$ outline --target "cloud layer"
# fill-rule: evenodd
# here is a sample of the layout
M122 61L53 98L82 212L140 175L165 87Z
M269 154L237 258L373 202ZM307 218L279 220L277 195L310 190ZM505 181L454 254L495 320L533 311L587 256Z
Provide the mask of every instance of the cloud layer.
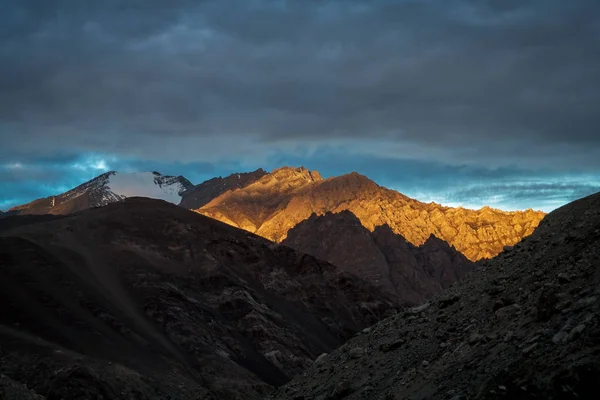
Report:
M54 157L68 167L74 159L90 153L119 158L168 164L181 163L220 165L266 163L276 158L306 154L317 157L331 148L365 158L435 163L452 166L466 165L475 170L513 168L525 171L554 170L556 174L575 173L598 178L600 170L600 69L600 2L589 0L372 0L295 1L291 0L168 1L4 0L0 13L0 159L8 164L37 165Z

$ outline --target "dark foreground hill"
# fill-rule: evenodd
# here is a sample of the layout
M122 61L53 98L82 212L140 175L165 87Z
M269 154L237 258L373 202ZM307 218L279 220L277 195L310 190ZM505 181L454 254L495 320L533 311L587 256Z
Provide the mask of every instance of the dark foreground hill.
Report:
M309 370L272 395L274 399L316 400L333 399L449 399L597 399L600 374L600 193L572 203L549 214L532 235L492 260L483 263L470 275L431 301L382 321L351 340L331 354L319 358Z
M19 216L0 221L0 393L56 399L261 399L275 385L280 385L309 366L318 355L336 348L354 333L380 319L390 310L389 303L372 286L357 278L342 272L332 265L163 201L134 198L63 217L30 217L20 223Z

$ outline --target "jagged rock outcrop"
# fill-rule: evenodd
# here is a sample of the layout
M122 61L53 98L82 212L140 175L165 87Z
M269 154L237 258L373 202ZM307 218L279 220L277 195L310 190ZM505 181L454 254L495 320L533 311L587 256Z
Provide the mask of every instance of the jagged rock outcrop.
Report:
M185 208L190 209L196 209L201 207L208 203L215 198L228 191L233 190L247 186L253 183L268 173L262 169L258 169L252 172L232 174L224 178L220 177L213 178L191 188L182 193L182 199L180 205Z
M282 243L297 250L327 261L348 272L367 280L395 298L399 303L408 304L420 303L465 276L475 266L467 258L443 241L432 235L420 246L414 246L399 235L394 233L387 225L379 226L372 232L365 228L357 217L348 210L336 214L328 213L322 216L313 215L290 230Z
M600 192L565 206L549 214L532 235L492 260L481 261L475 271L430 301L380 322L313 364L310 369L274 393L271 399L410 399L414 400L463 399L597 399L597 381L600 374L600 231Z
M112 171L103 174L64 193L36 200L10 209L11 214L29 214L40 215L45 214L64 215L95 207L99 207L131 197L140 196L164 200L176 204L180 203L182 193L194 186L183 176L164 176L157 172L127 173L120 173Z
M506 212L486 207L479 210L445 207L435 203L422 203L395 191L380 186L366 177L356 173L330 178L323 180L317 172L299 168L284 167L264 176L257 181L243 188L225 193L195 211L278 242L285 239L289 230L313 214L322 215L328 212L350 211L359 218L363 226L372 231L378 226L388 225L394 233L401 235L416 246L423 244L432 235L447 242L472 260L492 257L501 252L504 247L513 245L532 232L544 216L543 212L533 210Z
M266 392L304 370L319 354L331 351L353 334L392 312L391 302L372 285L325 262L163 201L131 197L123 201L65 216L15 216L0 220L0 373L10 378L11 390L29 389L49 399L103 398L108 399L263 399Z

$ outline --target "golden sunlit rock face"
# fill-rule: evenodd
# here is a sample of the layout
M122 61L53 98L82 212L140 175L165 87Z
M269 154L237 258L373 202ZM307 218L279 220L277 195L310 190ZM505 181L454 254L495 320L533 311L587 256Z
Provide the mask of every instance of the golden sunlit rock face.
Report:
M353 173L323 180L319 173L302 168L283 167L242 188L225 193L195 211L278 242L285 239L289 230L313 214L322 215L328 212L338 213L347 209L356 215L364 226L372 232L379 225L387 225L396 233L401 235L414 245L422 245L432 234L452 245L471 260L493 257L502 251L504 246L512 246L533 232L545 214L534 210L506 212L487 207L477 210L445 207L438 204L420 202L395 191L380 186L363 175Z

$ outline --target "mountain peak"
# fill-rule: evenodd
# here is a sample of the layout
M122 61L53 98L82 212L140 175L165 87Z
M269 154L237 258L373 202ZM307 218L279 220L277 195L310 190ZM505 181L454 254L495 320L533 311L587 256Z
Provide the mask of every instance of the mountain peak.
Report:
M90 208L98 207L123 200L128 197L146 197L164 200L176 204L180 202L182 193L193 186L187 179L181 176L171 176L163 175L157 172L121 173L114 171L108 171L64 193L37 200L30 203L10 209L20 214L68 214Z
M364 187L370 186L374 188L378 187L377 183L368 177L357 172L354 171L337 177L334 177L329 179L344 182Z
M320 173L315 170L311 171L303 166L297 167L284 166L280 168L273 170L270 175L280 180L302 178L308 182L315 182L322 181L323 179Z

